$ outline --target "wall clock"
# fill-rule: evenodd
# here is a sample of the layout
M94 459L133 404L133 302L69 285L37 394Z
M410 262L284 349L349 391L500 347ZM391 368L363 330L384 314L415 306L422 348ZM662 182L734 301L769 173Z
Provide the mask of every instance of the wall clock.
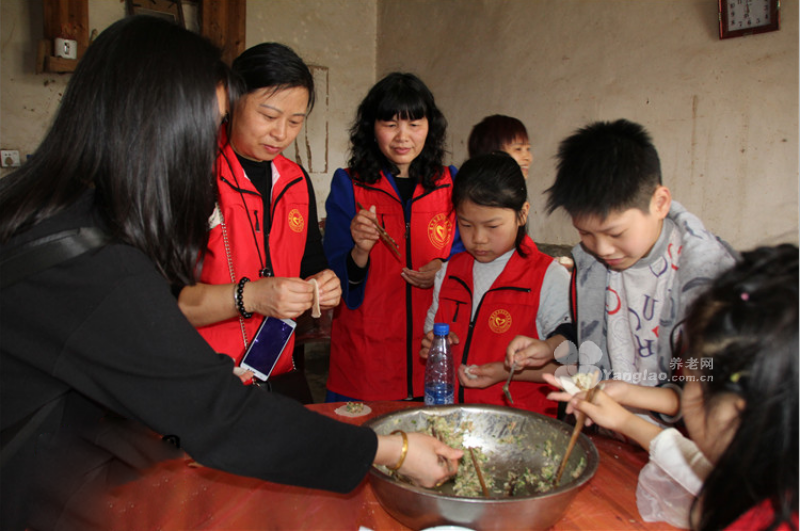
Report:
M719 0L720 39L722 39L767 32L779 30L779 22L780 0Z

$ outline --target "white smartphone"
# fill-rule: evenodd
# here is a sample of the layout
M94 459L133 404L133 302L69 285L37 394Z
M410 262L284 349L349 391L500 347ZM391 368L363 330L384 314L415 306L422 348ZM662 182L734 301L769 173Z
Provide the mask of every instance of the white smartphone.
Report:
M280 319L267 316L263 321L259 328L255 338L248 347L241 363L240 367L246 370L252 371L257 378L262 381L267 381L274 367L284 350L296 327L296 321L289 319Z

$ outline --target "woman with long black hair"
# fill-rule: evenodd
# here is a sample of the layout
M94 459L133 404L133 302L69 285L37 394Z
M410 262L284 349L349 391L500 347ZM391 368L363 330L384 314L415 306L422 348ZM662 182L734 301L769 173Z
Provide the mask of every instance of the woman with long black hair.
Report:
M433 438L417 434L384 436L311 413L296 402L242 383L233 373L233 360L215 353L179 310L170 286L194 283L197 259L206 245L208 220L214 205L213 169L218 128L225 109L228 74L217 49L196 34L152 17L131 17L109 26L87 50L69 84L52 127L30 162L0 182L1 329L0 338L0 382L2 445L1 529L104 528L94 504L115 481L131 479L133 471L169 454L164 435L206 466L277 482L345 492L357 486L373 463L395 466L422 485L431 486L449 475L446 465L461 455Z

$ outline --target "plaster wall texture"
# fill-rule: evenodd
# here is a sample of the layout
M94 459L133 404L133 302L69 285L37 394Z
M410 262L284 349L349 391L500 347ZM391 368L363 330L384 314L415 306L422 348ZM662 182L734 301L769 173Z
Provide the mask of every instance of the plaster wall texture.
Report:
M35 73L35 62L38 43L43 37L43 9L41 0L0 0L0 100L0 143L4 149L18 149L22 161L34 152L50 127L70 77L70 74ZM89 0L90 27L100 31L125 15L125 2L105 0ZM3 168L1 176L11 171Z
M348 162L348 132L358 104L376 80L393 70L414 71L430 86L449 121L450 162L460 166L466 156L466 140L473 125L489 114L500 113L518 117L528 126L535 157L528 186L532 206L530 228L534 240L569 245L578 239L566 214L545 215L543 191L553 182L558 141L591 121L625 117L647 126L661 155L664 180L676 199L700 216L710 229L740 249L798 239L798 3L783 1L781 31L719 41L716 2L704 0L635 1L623 0L301 0L247 0L246 46L272 40L288 44L313 67L320 90L317 104L300 139L286 154L304 164L313 176L321 218L332 172ZM25 0L0 0L0 148L19 149L22 159L34 152L50 124L70 75L33 73L36 43L42 38L42 3ZM101 30L124 15L124 2L105 0L89 0L90 27Z
M467 155L466 142L472 126L489 114L506 114L521 119L527 126L534 156L528 183L532 208L529 229L536 242L574 243L579 239L567 215L559 211L547 217L543 192L553 183L558 142L591 121L626 118L643 124L650 132L659 151L664 181L678 201L703 219L708 228L742 250L756 245L798 241L798 3L783 1L780 31L720 41L717 2L704 0L637 1L621 0L468 0L379 0L377 78L395 69L415 72L428 84L449 121L449 142L453 164L460 165Z
M315 76L317 99L315 106L295 144L283 153L288 157L303 164L313 180L320 219L325 216L324 203L328 195L332 174L338 167L346 167L349 156L349 128L355 116L356 108L375 80L377 3L373 0L249 0L247 4L246 47L273 40L288 45L310 65Z
M346 166L349 146L348 129L355 115L355 109L375 80L377 5L374 0L248 0L246 7L246 47L269 41L282 42L293 48L313 69L318 86L317 103L305 129L294 146L284 154L303 163L314 181L320 217L325 217L324 204L328 194L330 178L336 168ZM0 146L4 149L19 149L22 160L35 151L51 124L69 79L69 74L34 73L36 46L43 34L43 16L41 0L1 0L0 5L0 117ZM126 14L124 2L107 0L89 0L89 25L101 31ZM197 30L197 10L183 3L187 27ZM6 168L0 174L11 173Z

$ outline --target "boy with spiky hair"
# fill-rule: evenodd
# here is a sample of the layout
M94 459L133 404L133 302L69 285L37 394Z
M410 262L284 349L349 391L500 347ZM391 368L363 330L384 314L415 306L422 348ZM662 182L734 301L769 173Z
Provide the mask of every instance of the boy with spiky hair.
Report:
M652 387L670 379L679 353L672 353L671 342L674 328L681 322L687 308L706 283L734 264L735 251L704 228L701 221L672 199L669 189L663 185L658 154L647 131L641 125L625 120L594 122L562 141L559 149L556 181L548 190L548 213L562 207L571 217L582 241L573 250L574 265L572 288L573 319L582 353L594 352L593 359L582 357L581 362L599 367L603 379L619 379ZM511 353L523 344L509 346L509 360L526 358L525 351ZM594 343L599 349L582 347L588 342Z

